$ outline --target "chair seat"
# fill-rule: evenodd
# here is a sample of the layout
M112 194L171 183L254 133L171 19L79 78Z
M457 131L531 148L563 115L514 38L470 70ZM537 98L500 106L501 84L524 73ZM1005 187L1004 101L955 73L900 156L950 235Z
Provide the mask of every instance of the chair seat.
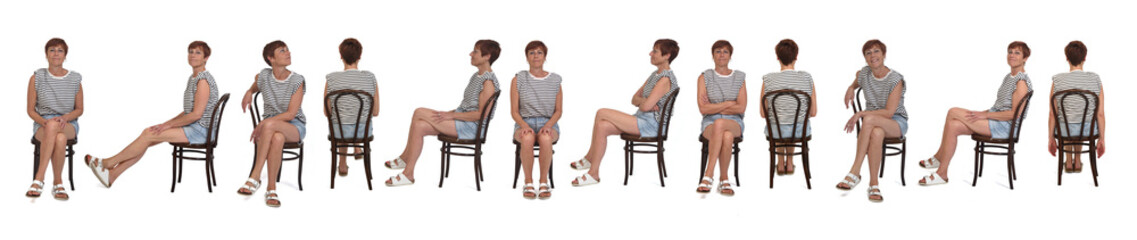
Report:
M294 149L301 148L303 147L303 143L302 141L300 142L286 142L283 146L284 149Z
M737 144L743 141L743 137L741 136L737 136L739 137L735 137L733 141L736 145ZM701 134L699 134L699 141L703 143L707 143L707 139Z
M484 139L483 140L479 142L478 140L474 139L458 139L458 137L439 134L437 138L440 142L441 141L454 144L476 144L481 143L485 144Z
M656 142L662 140L667 140L665 136L661 138L659 137L641 137L638 135L624 133L621 134L621 139L626 141L641 142Z
M344 143L359 143L370 142L372 141L374 137L373 136L369 136L365 138L359 139L335 139L333 135L328 135L328 140L331 141L335 140L336 141Z
M1060 135L1055 134L1054 137L1057 139L1065 141L1094 141L1096 140L1100 137L1096 135L1092 136L1069 137L1065 137Z
M70 139L67 142L68 145L73 145L77 143L77 136L76 138ZM35 144L37 145L41 143L33 136L31 139L31 144Z
M180 147L185 148L190 148L203 149L212 147L216 147L216 143L208 144L209 143L203 144L193 144L186 142L188 143L178 143L170 142L169 144L172 146Z
M1012 139L1006 138L1001 138L997 139L990 136L983 135L979 134L972 134L971 136L972 140L977 141L979 141L989 143L998 143L1005 144L1009 143L1013 140Z
M810 141L812 137L813 136L806 136L803 138L793 138L775 139L770 136L766 136L766 140L771 142L784 143L795 143L799 142Z
M896 138L885 138L884 140L884 144L898 144L902 143L907 139L903 136Z

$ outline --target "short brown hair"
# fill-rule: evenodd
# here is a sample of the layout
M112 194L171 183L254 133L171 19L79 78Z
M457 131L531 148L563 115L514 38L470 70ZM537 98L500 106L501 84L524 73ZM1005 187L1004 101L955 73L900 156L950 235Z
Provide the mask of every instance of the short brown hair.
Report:
M1015 41L1009 44L1007 49L1009 50L1017 48L1021 50L1024 58L1028 58L1030 55L1031 51L1030 49L1025 42L1019 41Z
M263 59L266 63L267 64L271 66L271 62L269 60L270 57L274 56L274 51L278 48L283 47L287 47L287 46L284 42L280 40L276 40L265 45L262 54Z
M714 50L717 49L722 48L724 47L728 49L729 55L733 55L733 46L728 41L724 40L718 40L713 44L711 50L713 55Z
M1068 61L1074 66L1081 65L1084 61L1087 54L1087 47L1080 41L1075 40L1070 42L1065 48L1065 54Z
M201 41L195 41L190 43L187 49L188 50L192 50L196 48L200 48L201 49L203 53L205 58L209 58L211 54L211 50L209 46L205 42Z
M670 55L668 60L670 64L674 59L676 59L680 49L676 41L669 39L659 39L655 41L654 46L659 48L661 52L660 55Z
M49 48L53 47L54 46L59 46L63 49L65 57L69 51L68 46L64 40L60 38L52 38L46 43L44 48L45 54L48 52Z
M886 55L887 52L886 47L884 43L877 39L873 39L868 41L863 45L861 53L863 54L866 50L867 51L873 47L877 47L881 49L882 55Z
M343 40L339 46L339 52L344 62L349 65L357 63L360 59L362 52L362 48L361 44L357 39L353 38L348 38Z
M790 39L783 39L776 45L775 50L777 57L779 61L782 65L788 65L793 63L796 59L799 50L796 42Z
M542 41L536 40L529 42L524 49L526 56L530 50L535 49L541 49L547 57L548 51L547 47Z
M479 40L475 43L475 47L482 53L482 56L488 55L490 56L489 63L491 65L498 59L501 50L500 45L496 41L488 39L482 39L484 40Z

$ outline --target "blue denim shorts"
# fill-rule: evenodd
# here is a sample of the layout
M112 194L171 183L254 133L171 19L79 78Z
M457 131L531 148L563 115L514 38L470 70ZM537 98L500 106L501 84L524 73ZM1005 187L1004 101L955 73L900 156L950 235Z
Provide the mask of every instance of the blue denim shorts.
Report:
M1093 136L1097 136L1099 133L1096 127L1092 129L1092 135L1090 135L1091 129L1087 127L1083 129L1082 123L1069 123L1070 130L1066 130L1067 124L1060 123L1056 123L1059 129L1059 134L1064 137L1072 137ZM1078 132L1080 129L1081 133Z
M1010 135L1011 125L1010 121L1002 121L998 120L988 119L989 128L991 135L992 139L1008 139ZM1021 134L1021 133L1021 132L1015 135Z
M901 136L905 136L908 129L908 120L900 115L895 115L891 118L895 121L896 121L901 131Z
M805 126L801 123L796 124L780 124L777 128L773 129L774 133L773 138L775 139L792 138L802 138L802 132L804 131L806 136L811 136L811 126L807 125ZM765 136L771 136L771 135L768 129L764 129ZM790 136L792 133L792 137Z
M701 132L705 131L707 127L714 123L715 120L720 119L724 119L731 120L735 122L740 126L740 130L744 132L745 128L744 122L742 118L738 115L710 114L712 115L707 115L702 119L700 131ZM740 135L743 133L735 133Z
M659 127L659 122L655 117L659 114L656 112L648 112L636 111L638 112L634 115L637 119L637 127L640 133L640 137L645 138L657 137L661 130Z
M456 131L458 134L458 139L462 139L466 140L475 139L477 132L477 122L466 121L454 119Z
M540 128L544 127L548 122L551 118L543 117L527 117L522 120L532 129L536 132L540 131ZM553 130L557 132L558 136L561 133L559 127L559 123L557 123L552 126ZM515 132L520 129L520 125L515 123Z
M305 123L301 122L299 119L295 118L289 121L289 123L293 125L297 128L298 131L300 136L300 141L298 142L302 142L306 135L306 130Z
M79 126L76 119L68 122L70 124L74 127L77 136L79 132ZM40 115L45 119L50 119L61 116L63 115L55 114L50 114L46 115ZM40 124L33 122L33 137L41 126L42 127Z
M207 140L208 129L195 122L180 128L183 130L185 136L190 144L206 144ZM216 139L217 135L212 138Z
M334 138L338 139L359 138L372 137L373 126L368 126L367 130L359 128L358 124L342 124L342 126L336 126L332 126L332 129ZM345 136L343 136L340 131L341 127L345 133L349 133Z

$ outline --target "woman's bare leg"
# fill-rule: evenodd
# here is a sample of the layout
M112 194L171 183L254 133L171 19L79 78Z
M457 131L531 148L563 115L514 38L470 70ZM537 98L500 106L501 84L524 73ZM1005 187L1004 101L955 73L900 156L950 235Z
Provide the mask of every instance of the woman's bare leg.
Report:
M143 130L137 138L125 148L116 155L103 160L103 164L110 170L108 184L113 184L119 177L122 174L141 159L149 147L166 142L188 142L183 130L180 127L168 129L159 133L155 133L147 129Z
M535 132L530 132L524 133L517 131L514 137L519 143L520 149L520 157L522 169L521 169L524 173L525 179L524 183L533 183L532 175L533 163L533 151L532 151L536 136ZM538 131L540 129L534 129L534 131Z
M540 175L539 183L548 183L548 177L549 169L552 163L553 153L553 143L559 139L559 134L554 131L546 134L538 134L537 140L540 147L539 157L540 165Z
M607 136L616 135L621 133L640 134L637 125L637 120L635 116L630 115L611 109L606 108L598 110L594 121L594 125L590 147L587 157L592 166L588 173L594 178L599 179L599 167L606 150L607 144Z

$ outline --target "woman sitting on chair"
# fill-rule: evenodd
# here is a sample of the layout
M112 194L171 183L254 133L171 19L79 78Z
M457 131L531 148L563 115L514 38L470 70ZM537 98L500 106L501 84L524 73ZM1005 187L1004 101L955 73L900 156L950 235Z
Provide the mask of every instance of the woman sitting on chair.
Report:
M697 83L698 88L697 95L698 107L703 116L701 127L703 137L707 140L707 166L702 179L696 190L700 193L706 193L711 191L716 163L720 166L721 174L719 188L720 193L726 195L733 195L734 191L731 186L728 171L735 138L741 136L744 128L743 117L746 108L747 98L745 84L746 73L736 69L730 69L728 65L733 53L733 46L726 40L718 40L712 46L712 55L715 68L704 71L698 78Z
M68 47L64 39L54 38L48 41L45 46L45 53L49 66L36 70L29 80L27 95L27 114L34 121L33 128L34 138L40 142L38 165L31 185L25 195L34 198L38 197L42 194L44 186L43 182L49 162L52 166L53 176L52 194L54 198L60 200L68 200L69 196L62 181L62 176L68 141L75 138L79 129L77 118L83 114L84 110L83 106L82 76L78 73L62 67L68 52Z
M281 202L276 191L276 184L283 155L284 144L290 142L299 142L304 138L306 130L306 119L301 108L304 94L306 90L305 77L286 68L291 64L291 57L289 49L284 42L278 40L266 44L262 52L262 59L272 68L265 68L254 77L255 81L244 95L242 102L242 110L250 109L253 95L257 92L261 93L263 108L263 119L255 127L249 140L256 141L256 157L252 172L244 185L238 190L238 194L249 195L255 193L260 185L260 175L267 161L268 169L268 185L265 195L265 204L271 207L279 207Z
M867 65L855 74L856 80L848 87L844 101L847 108L854 101L856 88L862 88L865 99L865 109L854 114L847 122L844 131L852 133L860 120L862 126L858 136L853 166L843 181L835 185L839 190L852 190L860 181L860 168L867 155L869 164L870 186L867 190L869 200L875 202L884 201L878 186L878 176L884 139L901 137L905 134L908 127L908 117L904 105L904 94L906 90L904 79L901 74L883 64L886 54L886 47L881 41L874 39L866 42L861 49Z
M511 115L516 124L514 138L520 144L520 157L525 177L525 184L523 188L523 197L528 198L538 197L544 199L551 197L551 189L548 184L548 174L552 159L552 144L558 140L560 133L558 122L562 114L562 101L563 91L561 87L562 80L561 76L543 69L548 49L542 41L532 41L525 47L526 59L529 64L529 71L519 71L511 82ZM539 188L535 190L532 183L533 149L534 141L540 146L539 158L540 162L540 183Z
M372 127L364 129L366 122L354 122L358 117L353 109L365 108L369 105L372 106L369 116L377 116L379 111L379 100L376 76L369 71L360 70L358 66L362 50L361 42L353 38L349 38L342 41L338 47L345 70L327 74L324 96L334 91L347 89L364 91L372 95L372 103L363 103L363 106L359 106L354 98L350 99L345 98L339 101L343 105L336 105L345 108L340 112L343 114L342 119L335 113L329 113L325 107L325 115L340 120L343 127L342 134L339 126L332 126L334 138L343 139L355 137L360 139L373 136ZM345 176L349 173L345 155L339 155L338 172L340 176ZM347 153L347 147L336 150L340 153ZM362 148L356 148L354 153L363 153ZM355 159L362 159L363 155L357 155Z
M1050 107L1048 130L1048 150L1052 155L1056 155L1058 143L1053 133L1057 132L1064 137L1071 137L1098 136L1096 147L1098 158L1105 154L1105 132L1104 89L1099 76L1095 73L1083 70L1087 48L1081 41L1072 41L1065 47L1065 52L1069 66L1070 72L1053 75L1053 83L1049 101L1057 91L1076 89L1091 91L1098 95L1097 106L1090 105L1085 111L1097 110L1096 123L1097 128L1092 128L1082 125L1094 123L1086 122L1080 122L1084 113L1081 107L1087 105L1082 98L1072 95L1063 102L1067 106L1065 119L1070 123L1060 122L1055 122L1055 114L1061 114L1053 112L1054 106ZM1064 172L1080 172L1082 168L1081 155L1076 153L1081 151L1081 146L1066 146L1067 153ZM1086 116L1087 121L1091 116Z

